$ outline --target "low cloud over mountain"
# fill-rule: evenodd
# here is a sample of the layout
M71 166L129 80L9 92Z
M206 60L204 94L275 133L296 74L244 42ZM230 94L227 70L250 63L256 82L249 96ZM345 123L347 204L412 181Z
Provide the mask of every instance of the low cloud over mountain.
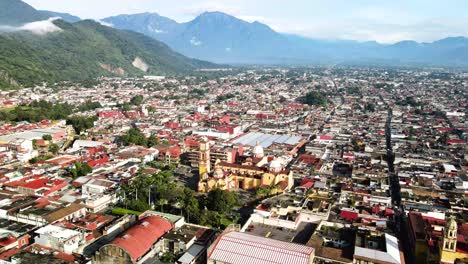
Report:
M27 23L21 26L16 26L0 25L0 32L7 32L26 31L39 35L44 35L48 33L57 32L63 30L52 22L60 18L50 18L46 20L45 20Z

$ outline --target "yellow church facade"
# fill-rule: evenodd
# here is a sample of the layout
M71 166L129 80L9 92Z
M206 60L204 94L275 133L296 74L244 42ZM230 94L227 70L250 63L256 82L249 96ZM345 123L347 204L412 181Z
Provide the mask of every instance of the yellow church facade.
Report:
M455 217L451 217L448 222L444 230L444 235L441 246L440 251L440 263L445 264L452 264L457 262L457 260L468 260L468 254L457 250L458 236L457 237L458 229L458 225L455 219Z
M268 163L268 158L263 155L263 149L257 145L253 152L253 157L249 158L244 162L240 164L236 163L230 163L217 161L212 172L210 171L209 146L203 142L200 147L200 158L198 191L205 193L217 188L224 190L234 190L238 189L249 190L254 190L263 186L273 186L276 193L292 189L294 182L292 171L284 169L284 165L277 160L273 160Z

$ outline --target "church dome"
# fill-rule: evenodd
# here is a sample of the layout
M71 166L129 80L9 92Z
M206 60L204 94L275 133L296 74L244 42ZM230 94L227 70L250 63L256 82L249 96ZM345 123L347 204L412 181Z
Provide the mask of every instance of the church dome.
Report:
M262 158L264 155L264 150L262 146L261 147L260 142L257 142L256 146L253 148L252 153L253 157L258 158Z
M278 172L282 170L283 167L281 162L279 161L281 160L279 160L275 158L275 159L270 162L269 167L270 171Z

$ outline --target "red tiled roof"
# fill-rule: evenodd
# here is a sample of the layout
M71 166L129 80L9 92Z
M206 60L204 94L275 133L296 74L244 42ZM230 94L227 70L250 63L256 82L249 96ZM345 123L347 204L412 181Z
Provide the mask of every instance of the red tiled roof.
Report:
M464 144L465 142L464 140L454 139L449 139L445 142L448 144Z
M303 178L301 181L300 186L304 186L306 184L310 182L310 183L314 184L315 180L316 179L308 178Z
M179 146L175 145L174 145L160 151L161 156L166 154L168 151L170 155L172 157L179 157L181 154L181 148Z
M8 237L0 239L0 246L5 247L3 246L7 246L15 242L16 242L17 239L16 238L12 236L8 236Z
M21 252L21 249L17 248L13 248L13 249L8 250L1 253L0 254L0 260L4 260Z
M340 217L344 218L348 220L354 220L359 219L359 214L356 212L347 211L343 211L340 213Z
M298 160L299 160L305 163L316 163L319 159L314 155L303 154L299 156Z
M100 119L101 118L125 118L125 117L122 112L118 111L103 111L98 113Z
M331 140L333 139L332 136L326 135L321 135L317 136L317 139L322 140Z
M149 251L152 245L160 239L165 233L169 231L173 228L173 224L165 219L161 217L157 216L150 216L143 219L136 225L135 225L129 229L120 236L111 241L111 244L115 245L125 250L130 255L132 260L136 262L139 258L145 255L145 253Z
M185 142L185 145L192 147L199 147L200 143L196 140L197 139L193 137L189 137L185 140L184 144Z
M59 253L55 255L55 258L66 261L67 262L74 262L76 260L74 256L70 254L62 253L64 252L57 252Z
M109 157L105 157L98 159L89 161L88 164L89 166L94 167L98 165L107 163L109 161Z
M385 216L395 215L394 214L394 210L390 209L391 208L386 208L385 211Z
M282 182L278 182L277 186L281 188L280 189L284 191L288 186L288 182L286 181L280 181Z
M306 182L306 183L301 185L300 187L303 187L308 189L313 187L314 186L314 182L313 181L311 182Z

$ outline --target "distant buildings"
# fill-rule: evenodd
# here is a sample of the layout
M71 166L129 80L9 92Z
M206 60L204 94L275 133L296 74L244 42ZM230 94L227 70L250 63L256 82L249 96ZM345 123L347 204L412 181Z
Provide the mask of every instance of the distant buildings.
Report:
M99 263L146 264L167 261L180 264L233 263L381 263L385 264L422 263L466 263L468 258L468 227L466 221L468 178L466 100L467 74L457 70L442 73L442 69L425 70L343 67L338 66L331 68L312 67L298 69L258 68L243 72L224 72L216 79L194 77L102 78L93 90L70 82L59 89L36 87L0 93L0 111L11 111L12 107L29 105L35 99L78 106L73 116L96 117L91 128L82 130L79 135L63 120L0 122L0 263ZM238 193L241 207L227 212L207 212L204 207L205 196L215 188ZM390 195L385 131L388 109L394 110L390 128L396 175L394 185L400 187L403 208L393 207ZM177 188L160 200L155 175L168 178ZM312 90L323 95L327 105L304 105L298 99ZM122 138L130 129L141 132L136 140L123 142ZM58 152L48 149L51 145L59 147ZM199 224L187 223L182 215ZM156 208L167 213L152 211L147 208ZM195 212L187 215L187 207Z

